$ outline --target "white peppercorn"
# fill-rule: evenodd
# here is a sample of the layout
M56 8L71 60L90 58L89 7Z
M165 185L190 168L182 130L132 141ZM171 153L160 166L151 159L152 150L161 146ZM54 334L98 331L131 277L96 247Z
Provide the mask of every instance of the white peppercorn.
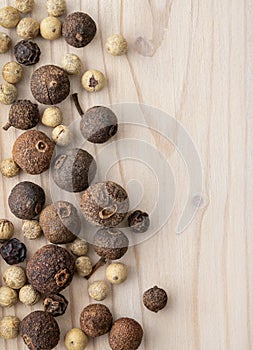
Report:
M23 223L22 227L22 231L25 237L28 239L32 240L36 239L41 236L42 232L41 226L37 220L25 220Z
M109 288L107 284L103 281L95 281L89 286L88 291L89 294L91 298L97 301L101 301L105 299L107 296L109 292Z
M7 240L11 239L14 234L14 225L8 220L4 219L0 219L0 242L2 243Z
M88 276L91 273L92 269L92 263L89 257L83 256L79 257L78 257L75 262L75 265L79 276L82 277Z
M11 39L6 33L0 32L0 53L5 53L10 49L12 41L11 40Z
M114 56L118 56L126 54L128 49L128 45L126 39L120 34L114 34L110 36L109 36L106 42L106 48L107 52Z
M87 254L88 250L88 243L86 241L79 238L78 238L73 241L73 242L68 245L68 248L74 255L79 256L83 256Z
M65 55L62 60L62 67L67 73L71 75L75 75L80 73L82 67L82 63L79 57L76 55L72 53L69 53Z
M23 304L31 306L36 304L40 299L40 293L33 288L32 285L26 285L22 287L19 292L19 299Z
M7 105L9 105L15 102L17 98L18 92L17 94L17 89L14 85L7 83L3 84L0 84L0 103Z
M0 170L3 176L10 177L8 178L13 177L17 175L19 173L20 169L13 159L12 158L8 158L8 159L3 160L0 165Z
M40 26L39 22L37 20L30 17L26 17L22 19L21 19L17 26L16 31L17 31L17 35L24 39L32 39L38 36L39 32Z
M52 138L57 145L60 146L64 147L69 145L71 141L71 133L70 128L64 125L59 125L53 129L52 134Z
M3 275L3 280L6 286L16 290L21 288L25 285L26 281L26 276L25 271L22 267L18 266L12 266L8 268L7 269Z
M41 122L46 126L55 128L57 126L61 124L63 120L63 117L62 112L59 107L55 106L53 106L45 109L44 113L43 113Z
M16 0L15 2L15 6L18 10L20 12L24 14L28 13L32 11L34 6L34 0Z
M106 270L106 276L109 282L113 284L120 284L124 282L127 278L128 274L128 269L126 265L122 263L113 263L109 265Z
M49 15L57 17L61 16L66 13L66 1L64 0L47 0L47 10L49 14Z
M3 287L0 287L0 306L5 307L9 307L15 305L18 301L18 296L17 292L13 289L9 287L5 286L1 286Z
M40 26L40 30L41 36L45 39L49 40L53 40L58 39L61 35L61 21L55 17L51 16L44 18L41 22Z
M23 76L23 69L21 65L14 61L12 61L5 64L2 69L2 75L5 81L12 84L16 84L16 83L20 82Z
M74 328L73 328L66 333L64 341L65 341L65 345L68 350L84 350L88 344L88 337L85 333L80 330L82 329Z
M0 321L0 337L1 337L7 340L16 338L19 334L19 329L20 323L21 321L15 316L4 316Z
M0 11L0 25L4 27L5 28L15 28L18 23L20 19L20 15L18 10L15 8L11 6L6 6L8 7L1 8Z
M85 72L82 77L81 82L84 89L89 92L96 92L101 90L105 85L105 77L103 73L97 70L89 70Z

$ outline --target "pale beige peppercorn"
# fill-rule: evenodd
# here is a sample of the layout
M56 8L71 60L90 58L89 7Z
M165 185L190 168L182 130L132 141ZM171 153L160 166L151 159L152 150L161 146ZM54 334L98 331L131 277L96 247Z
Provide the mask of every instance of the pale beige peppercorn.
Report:
M24 304L30 306L35 305L40 299L40 293L34 289L31 285L26 285L22 287L19 292L19 300Z
M38 36L39 32L40 26L39 22L35 19L30 17L26 17L22 19L21 19L17 26L16 31L17 31L17 35L24 39L32 39Z
M64 341L65 343L66 348L69 350L84 350L88 344L88 336L79 329L77 328L73 328L66 333Z
M22 267L18 266L12 266L8 268L7 268L3 275L3 280L6 286L16 290L21 288L25 285L26 281L27 280L25 271Z
M73 243L68 244L68 248L74 255L79 256L83 256L87 254L88 252L89 247L87 242L85 240L78 238L71 242Z
M71 141L71 133L70 128L64 125L59 125L53 129L52 134L52 138L57 145L60 146L65 147L69 145Z
M8 220L4 219L0 219L0 242L3 242L12 238L14 234L14 225Z
M92 269L92 263L89 257L83 256L79 257L78 257L75 262L75 265L79 276L82 277L88 276L91 273Z
M21 81L23 76L23 69L21 65L14 61L12 61L5 64L2 69L2 75L5 81L11 84L15 84Z
M16 338L19 334L19 329L20 323L21 321L15 316L5 316L1 319L0 320L0 337L1 337L7 340Z
M9 307L15 305L18 301L18 296L17 292L13 289L9 287L5 286L1 286L3 287L0 287L0 306L5 307Z
M0 170L3 176L9 177L10 178L15 176L19 173L20 169L13 159L12 158L8 158L8 159L3 160L0 165Z
M5 53L10 49L12 41L11 40L11 39L6 33L0 32L0 53Z
M28 239L32 240L36 239L41 236L42 232L41 226L37 220L25 220L23 223L22 227L22 231L25 237Z
M109 288L105 281L95 281L89 286L88 291L88 292L91 298L97 301L101 301L105 299L107 296L109 292Z
M61 16L66 13L66 1L64 0L47 0L47 6L46 4L47 10L50 16L58 17Z
M18 10L20 12L24 14L28 13L32 11L34 7L34 0L16 0L15 2L15 6Z
M7 83L3 84L0 84L0 103L7 105L9 105L15 102L18 94L17 89L14 85Z
M58 39L61 35L61 21L55 17L51 16L45 18L41 21L40 28L40 33L43 38L49 40L53 40Z
M120 284L124 282L127 278L128 274L128 269L126 265L122 263L113 263L109 265L106 270L106 276L109 282L113 284Z
M71 75L75 75L79 74L82 68L82 63L79 57L76 55L72 53L69 53L65 55L62 60L62 67L67 73Z
M101 90L105 85L105 77L103 73L97 70L89 70L85 72L82 77L81 82L84 89L89 92L96 92Z
M20 20L20 15L19 11L15 8L11 6L6 6L8 7L1 8L0 11L0 25L4 27L5 28L15 28Z
M110 36L109 36L106 42L106 48L107 52L114 56L118 56L126 54L128 49L128 45L126 39L120 34L114 34Z
M62 112L59 107L55 106L53 106L45 109L44 113L43 113L41 122L46 126L55 128L57 126L61 124L63 120L63 117Z

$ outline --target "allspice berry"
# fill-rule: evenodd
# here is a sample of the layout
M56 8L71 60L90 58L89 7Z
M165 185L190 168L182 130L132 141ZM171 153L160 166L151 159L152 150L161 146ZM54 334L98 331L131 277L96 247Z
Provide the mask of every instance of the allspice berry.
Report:
M21 81L23 76L23 69L21 65L14 61L12 61L5 64L2 69L2 75L5 81L11 84L15 84Z
M128 269L126 265L122 263L113 263L109 265L106 270L106 276L109 282L113 284L120 284L124 282L127 278L128 274Z
M96 253L100 256L110 260L114 260L119 259L128 251L129 241L125 234L116 228L103 228L98 230L94 236L93 245L94 243L94 249Z
M41 226L37 220L24 220L22 227L22 232L25 238L32 240L36 239L41 236L42 232Z
M43 38L49 40L53 40L58 39L61 35L61 22L58 18L51 16L50 16L43 19L40 24L40 33Z
M89 257L85 256L81 256L76 259L75 264L77 271L78 275L81 277L85 277L89 275L92 271L92 263Z
M64 314L66 310L68 305L68 301L67 300L62 294L58 293L56 294L50 294L44 298L43 303L44 307L44 311L49 313L53 316L56 317L60 316Z
M131 318L121 318L116 320L112 327L109 336L109 343L112 350L137 350L142 342L143 334L143 330L140 324L135 320Z
M75 266L75 262L74 258L66 249L59 246L53 245L46 245L39 249L29 261L27 265L26 273L29 283L38 291L43 294L57 293L61 291L67 287L71 283L74 273Z
M19 12L23 13L24 14L28 14L26 13L32 12L34 5L34 0L16 0L15 2L15 6Z
M58 325L54 317L50 314L46 312L42 311L34 311L28 315L23 319L21 323L20 328L21 335L25 343L30 350L41 349L46 350L50 350L56 347L60 339L60 330Z
M112 315L110 311L105 305L101 304L91 304L84 308L81 314L80 319L80 323L81 329L84 333L93 338L96 337L106 334L110 330L112 325L113 319Z
M96 173L97 168L96 163L93 157L87 151L80 149L71 149L62 154L58 155L53 161L52 166L52 175L55 183L62 189L69 192L80 192L86 189L90 184L94 178Z
M39 62L41 53L39 46L34 42L30 40L23 40L19 42L14 46L14 55L18 63L27 66L33 65Z
M66 147L71 143L72 135L71 131L69 127L64 125L57 125L52 131L52 138L57 145L62 147Z
M90 186L83 194L81 198L80 205L83 214L86 220L90 223L94 225L102 226L107 227L112 227L116 226L121 222L122 222L127 214L129 207L129 201L127 193L120 185L114 182L110 181L105 181L107 182L97 183Z
M9 339L13 339L18 337L19 333L20 320L15 316L5 316L1 319L0 320L0 337L7 340Z
M88 339L87 335L77 328L73 328L66 333L64 341L65 343L66 348L69 350L84 350L88 344Z
M20 19L20 15L18 10L15 8L11 6L6 6L8 7L1 8L0 11L0 25L5 28L15 28L18 23Z
M82 67L82 63L79 57L76 55L72 53L67 53L63 58L61 63L62 67L68 74L72 75L76 75L80 73Z
M40 28L40 24L39 23L36 19L29 17L24 17L26 18L22 18L18 24L16 29L17 33L18 36L24 39L33 39L38 36Z
M34 287L29 284L22 287L19 292L19 298L20 302L28 306L31 306L36 304L40 299L40 293L33 288Z
M161 310L166 306L168 299L167 293L162 289L156 286L144 292L143 297L143 302L146 307L147 308L151 311L156 313Z
M6 219L0 219L0 243L2 243L12 238L14 234L14 226L12 222Z
M0 306L5 307L10 307L14 305L18 302L18 296L17 292L13 289L9 287L5 286L1 286L3 287L0 287Z
M103 73L97 70L87 70L83 75L81 79L81 82L84 89L89 92L96 92L100 91L104 87L106 82L105 77Z
M110 36L109 36L106 42L106 48L107 52L114 56L118 56L126 54L128 49L128 45L126 39L120 34L114 34Z
M12 213L17 217L24 220L29 220L33 218L38 215L41 211L44 205L45 201L45 193L43 189L38 185L28 181L24 181L17 184L12 190L9 196L8 201L9 207Z
M52 243L57 244L63 244L71 242L75 240L81 228L81 222L77 211L75 207L71 203L64 201L59 201L48 206L43 209L40 215L40 225L42 229L47 240Z
M97 301L101 301L105 299L107 296L109 292L109 288L105 281L95 281L89 286L88 290L89 296L93 299Z
M66 13L66 1L64 0L47 0L47 5L46 3L47 10L50 16L54 16L57 17L61 16Z
M3 275L3 280L6 286L16 290L21 288L25 285L26 281L26 276L25 271L22 267L18 266L12 266L6 269Z
M45 109L43 114L42 117L41 122L46 126L54 128L61 124L63 120L63 117L62 112L60 108L56 106L52 106Z
M11 45L12 42L10 37L5 33L4 32L0 32L0 54L2 53L6 53L10 49Z
M150 222L149 215L145 212L138 210L135 211L129 215L128 220L128 225L134 233L143 233L147 231L150 225Z
M13 158L20 168L27 173L32 175L39 174L45 171L49 168L55 145L45 134L36 130L29 130L20 135L16 140L13 146L12 152Z
M75 12L68 15L65 19L63 23L62 30L62 34L68 44L77 48L83 47L87 45L92 41L95 36L96 32L96 24L92 18L88 14L81 12Z
M12 158L10 158L3 160L0 164L0 170L2 175L10 178L15 176L19 173L20 169L18 165L16 164Z
M17 88L12 84L6 83L4 84L0 84L0 103L7 105L11 105L12 104L16 101L18 94Z
M87 242L85 240L78 238L76 238L73 242L69 244L67 248L72 252L72 254L76 255L77 256L83 256L87 254L88 252L89 247Z
M44 65L37 69L33 74L31 80L31 91L33 95L36 100L43 104L50 105L58 104L64 100L69 95L70 89L70 82L67 73L61 68L57 66L53 65Z

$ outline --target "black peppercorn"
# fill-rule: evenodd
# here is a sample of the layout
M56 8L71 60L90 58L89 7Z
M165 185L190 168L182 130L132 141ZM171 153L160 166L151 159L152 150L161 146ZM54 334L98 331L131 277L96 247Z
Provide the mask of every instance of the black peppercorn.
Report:
M156 286L144 292L143 297L143 302L146 307L151 311L155 312L156 313L161 310L166 306L168 298L167 293L162 289Z
M84 308L81 314L80 318L80 322L81 330L86 334L91 337L97 337L106 334L110 330L112 325L113 319L112 315L110 311L105 305L101 304L91 304Z
M13 238L4 243L0 249L0 254L7 264L11 265L18 264L24 261L26 257L26 247L22 242L15 238Z
M58 294L51 294L45 297L43 301L44 309L44 311L50 313L52 316L57 317L63 315L67 309L68 303L67 299L61 294L57 293Z
M70 82L67 73L61 68L57 66L53 65L46 65L38 68L33 74L31 78L31 91L35 99L42 104L51 105L57 104L63 101L69 95L70 89Z
M87 152L81 149L70 149L64 154L59 155L53 160L52 167L52 175L55 182L60 188L66 191L71 192L80 192L86 189L94 178L96 173L97 168L96 163L93 157Z
M37 104L33 104L31 101L27 100L19 100L12 104L12 105L9 112L9 120L5 126L2 129L7 130L12 126L19 129L24 130L30 129L36 126L40 119L39 109Z
M26 182L21 182L14 187L11 192L8 199L8 203L11 211L14 215L20 219L27 220L31 219L38 215L41 211L44 205L45 201L45 193L43 189L38 185L31 182L25 181Z
M92 18L88 14L81 12L75 12L68 15L65 19L63 23L62 30L62 34L68 44L75 47L79 48L83 47L87 45L91 42L94 37L96 33L96 24Z
M132 213L132 214L129 215L128 220L128 225L132 230L133 232L138 233L143 233L147 231L150 225L150 221L149 216L148 214L139 210L137 210Z
M14 54L17 61L17 62L26 66L33 65L39 62L41 52L39 46L34 42L30 40L22 40L15 45L14 50Z

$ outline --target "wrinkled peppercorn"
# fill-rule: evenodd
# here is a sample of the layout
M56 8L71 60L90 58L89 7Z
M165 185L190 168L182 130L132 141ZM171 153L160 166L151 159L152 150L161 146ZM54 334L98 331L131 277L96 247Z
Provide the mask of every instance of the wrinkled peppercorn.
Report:
M96 24L92 18L88 14L81 12L75 12L68 15L65 19L63 23L62 30L62 34L68 44L75 47L79 48L83 47L87 45L91 42L94 37L96 33Z
M84 308L81 314L80 319L80 327L84 333L91 337L97 337L106 334L110 330L112 325L113 319L112 315L110 311L105 305L101 304L91 304Z
M0 254L7 264L11 265L18 264L24 261L26 257L26 246L22 242L15 238L14 238L4 243L0 249Z
M66 191L73 192L80 192L86 189L94 178L96 173L97 168L96 163L94 159L89 153L84 150L80 149L70 149L64 154L59 155L53 160L52 167L52 172L53 178L56 184L62 189Z
M15 45L14 50L14 55L18 63L22 64L26 66L33 65L39 62L41 52L39 46L34 42L30 40L22 40Z
M148 214L139 210L137 210L132 213L132 214L129 215L128 220L128 225L132 230L133 232L138 233L143 233L147 231L150 225L150 221L149 216Z
M44 311L50 313L52 316L57 317L63 315L67 309L68 303L67 299L62 295L58 293L56 294L51 294L45 297L43 301L44 309Z
M27 181L23 181L25 182L21 182L14 187L11 192L8 199L8 203L11 211L14 215L20 219L27 220L31 219L38 215L41 211L44 205L45 201L45 193L43 189L38 185Z
M109 337L109 343L112 350L137 350L142 342L143 334L143 330L141 326L138 322L133 319L129 318L120 318L114 323L110 332Z
M143 297L143 302L146 307L151 311L156 313L161 310L166 306L168 299L167 293L162 289L156 286L144 292Z
M125 234L118 229L112 228L107 229L103 228L98 230L94 236L94 240L93 242L95 251L98 255L107 259L114 260L119 259L126 253L128 249L129 241Z

